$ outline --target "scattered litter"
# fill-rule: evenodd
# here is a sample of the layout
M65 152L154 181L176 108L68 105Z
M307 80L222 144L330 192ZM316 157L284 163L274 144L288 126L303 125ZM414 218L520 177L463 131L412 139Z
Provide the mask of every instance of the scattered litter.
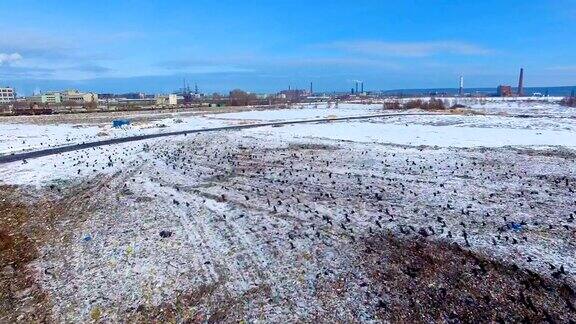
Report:
M518 232L522 230L523 229L523 225L519 223L515 223L513 221L510 225L511 229L515 231L516 232Z
M113 127L116 128L121 128L121 127L130 125L130 120L126 119L116 119L118 120L113 120Z
M101 311L99 307L95 307L91 310L90 315L93 321L99 321L101 316Z

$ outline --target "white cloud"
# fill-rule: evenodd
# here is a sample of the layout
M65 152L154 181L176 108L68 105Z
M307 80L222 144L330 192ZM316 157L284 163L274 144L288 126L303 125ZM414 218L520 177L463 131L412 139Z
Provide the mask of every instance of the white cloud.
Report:
M14 62L16 62L22 60L22 56L18 53L6 54L8 53L0 53L0 65L6 64L10 64Z
M490 54L492 51L475 44L455 41L441 41L419 42L396 42L374 41L341 41L321 46L323 47L337 49L349 52L380 56L413 57L425 57L437 54L476 55L483 55Z

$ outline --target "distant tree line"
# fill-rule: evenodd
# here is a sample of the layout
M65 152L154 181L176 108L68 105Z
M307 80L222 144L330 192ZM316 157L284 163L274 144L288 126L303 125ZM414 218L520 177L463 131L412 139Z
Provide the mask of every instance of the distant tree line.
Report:
M255 94L251 94L239 89L235 89L230 92L229 97L229 105L232 106L245 106L258 103L257 102L257 97Z
M384 104L384 109L412 109L435 110L442 110L447 108L447 107L443 100L433 98L429 100L424 100L418 99L407 101L403 103L399 101L391 101Z

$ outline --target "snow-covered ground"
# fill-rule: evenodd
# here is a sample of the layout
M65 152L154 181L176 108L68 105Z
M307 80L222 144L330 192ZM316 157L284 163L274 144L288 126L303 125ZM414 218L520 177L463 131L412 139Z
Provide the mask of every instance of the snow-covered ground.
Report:
M346 125L338 124L309 126L305 125L287 127L279 132L285 135L293 134L300 137L323 137L344 140L375 141L383 143L410 145L467 146L479 146L534 145L539 146L574 145L574 132L576 128L576 109L565 108L552 103L532 102L504 102L470 103L474 110L482 112L486 116L478 115L407 116L386 118L377 121L351 122ZM4 123L0 120L0 154L4 154L122 137L261 122L303 120L376 114L384 112L381 105L343 104L337 105L316 104L297 106L293 109L246 111L234 113L194 115L182 115L175 113L169 118L134 122L131 126L120 128L113 128L111 123L88 123L84 122L52 124ZM260 133L270 131L265 129L254 131ZM522 114L526 118L518 117Z
M541 117L535 118L520 118L500 116L471 115L473 116L449 115L436 116L430 115L423 116L409 116L389 117L363 121L289 125L281 127L266 127L247 130L249 132L263 136L277 136L285 138L329 139L354 142L392 144L421 146L420 145L447 147L492 147L513 146L536 147L551 147L558 146L576 148L576 119L563 118L555 119Z
M396 276L374 276L389 260L379 257L372 267L362 263L373 255L368 239L385 235L458 245L479 256L531 271L559 285L575 286L576 261L574 195L576 191L576 126L572 117L537 110L530 118L509 115L451 115L397 116L362 121L303 124L176 136L90 149L0 165L0 185L15 186L26 193L21 199L48 224L40 228L47 233L41 239L33 237L39 255L28 267L36 284L49 298L50 314L57 322L99 321L147 321L146 312L170 310L187 319L236 322L261 320L273 322L311 321L325 319L352 322L394 320L381 311L382 305L402 310L405 294L391 288L398 280L411 291L425 290L428 297L438 293L435 281L414 289L414 269L405 269L406 260L400 263L402 270ZM171 123L159 130L276 120L289 120L379 112L378 106L342 106L338 109L307 108L284 111L247 112L150 123ZM74 126L47 128L45 135L33 134L40 128L18 125L12 131L22 128L21 136L51 137L90 136L89 132L79 134ZM490 307L490 303L477 296L463 296L462 308ZM563 299L553 316L566 322L567 304ZM144 124L111 132L150 131ZM538 307L551 306L552 301L533 298ZM515 301L535 292L512 292ZM467 292L453 291L453 281L447 284L448 296ZM37 233L24 226L23 235ZM460 274L479 278L477 272ZM57 215L56 222L43 215Z
M357 261L365 259L363 238L383 233L457 243L471 250L550 277L549 265L566 268L568 282L573 282L576 248L570 238L574 230L569 217L576 180L574 152L568 149L544 152L525 149L496 148L489 150L476 149L403 147L359 142L352 139L342 142L329 139L300 139L284 135L280 126L264 136L252 132L238 131L158 139L130 145L105 147L3 166L11 172L1 174L0 178L43 188L48 185L77 192L72 203L65 200L53 206L64 206L63 216L79 218L56 225L58 236L70 238L46 242L40 252L41 257L34 265L43 287L51 299L53 316L59 321L85 320L95 313L110 321L134 315L136 309L162 307L163 303L179 303L182 293L208 289L209 293L195 304L194 312L213 316L217 306L241 299L240 306L230 316L251 319L262 317L271 321L293 321L318 315L369 321L378 305L361 286L372 284L371 270L359 267ZM322 289L335 307L325 308L317 289ZM393 304L398 295L389 291L381 294L383 301ZM333 287L344 279L347 289Z
M176 117L149 122L136 123L126 127L114 128L110 123L104 124L67 124L45 125L23 124L4 124L0 123L0 154L5 154L14 152L34 150L73 144L140 135L161 133L192 129L199 129L226 125L226 123L216 120L199 117L194 117L180 118Z
M540 106L534 107L534 102L520 104L521 109L532 112L530 116L516 116L511 113L518 113L518 107L511 107L506 114L439 115L397 116L358 121L289 125L281 127L266 127L244 130L249 134L260 138L264 137L313 141L318 139L399 145L451 147L535 147L544 148L553 147L576 148L576 118L571 117L572 110L554 105L547 108ZM180 117L176 114L169 118L134 123L128 127L114 128L108 123L88 124L84 123L72 124L68 123L51 125L50 124L0 123L0 154L129 136L260 122L298 120L375 114L383 112L381 105L340 104L337 108L320 103L319 105L303 105L292 109L252 111L233 113ZM504 105L517 105L519 103L504 101L494 103L503 105L493 109L504 109ZM41 160L44 165L55 165L50 161L61 157L51 157ZM30 161L29 169L41 170L34 165L38 161ZM6 181L16 181L17 177L7 177ZM106 149L116 150L118 146ZM121 147L130 147L130 143Z
M301 120L304 119L315 119L337 117L345 117L363 115L367 115L373 113L382 113L382 105L345 104L339 104L337 107L333 104L330 105L322 103L320 104L304 105L298 106L293 109L285 110L253 111L214 115L210 117L219 119L240 120L271 121Z
M161 133L215 127L264 121L281 121L364 115L377 112L381 109L381 105L364 105L344 104L336 108L330 108L325 104L319 105L305 105L292 109L249 111L236 113L192 115L173 113L171 117L148 121L140 121L133 123L129 126L120 128L113 128L111 123L77 121L78 123L39 124L23 123L9 123L0 121L0 154L4 154L94 141L140 135Z

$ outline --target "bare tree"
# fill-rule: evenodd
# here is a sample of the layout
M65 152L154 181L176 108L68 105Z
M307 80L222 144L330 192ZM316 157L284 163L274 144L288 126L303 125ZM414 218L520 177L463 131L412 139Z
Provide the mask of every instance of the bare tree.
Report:
M250 104L251 103L256 102L257 98L254 94L250 94L244 91L239 89L235 89L230 92L229 100L229 104L232 106L245 106Z

